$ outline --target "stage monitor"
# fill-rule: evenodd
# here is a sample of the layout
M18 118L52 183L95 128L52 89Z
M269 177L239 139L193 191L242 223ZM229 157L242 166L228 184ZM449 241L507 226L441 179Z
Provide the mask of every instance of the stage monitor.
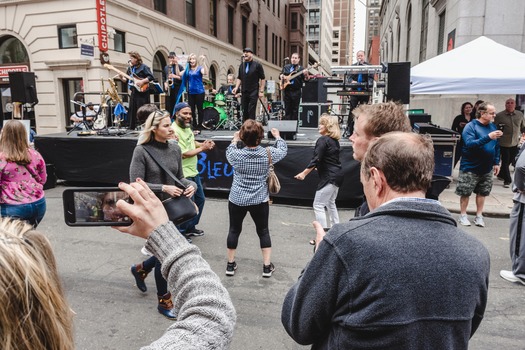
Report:
M409 114L409 118L412 129L413 128L415 123L431 123L431 116L430 114L422 113L420 114Z

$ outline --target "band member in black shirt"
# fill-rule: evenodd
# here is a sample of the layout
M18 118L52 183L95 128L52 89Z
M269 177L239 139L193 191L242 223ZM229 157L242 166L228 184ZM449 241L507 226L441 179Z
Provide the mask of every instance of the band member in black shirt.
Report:
M146 85L155 80L150 68L144 64L139 53L135 51L128 52L130 58L129 62L130 66L127 71L127 75L134 78L134 80L129 80L121 74L118 75L122 81L128 83L128 88L131 92L128 112L129 128L133 131L137 126L136 113L141 106L150 102L150 89Z
M263 66L257 61L253 60L253 50L247 47L243 51L243 61L239 67L239 70L235 88L232 90L233 94L237 94L240 86L242 92L241 101L243 116L243 121L250 119L255 119L258 99L264 97L265 77Z
M168 58L170 63L164 67L163 72L164 90L166 93L166 109L171 115L174 107L176 103L176 99L181 85L181 76L178 74L185 69L178 62L178 58L175 52L170 52Z
M284 93L285 117L286 120L298 120L299 105L301 98L303 83L304 81L309 79L308 70L299 65L300 57L298 53L293 53L291 57L291 63L284 66L279 77L281 81L281 89L285 86L283 91ZM301 71L302 73L293 79L289 80L285 78L296 74Z

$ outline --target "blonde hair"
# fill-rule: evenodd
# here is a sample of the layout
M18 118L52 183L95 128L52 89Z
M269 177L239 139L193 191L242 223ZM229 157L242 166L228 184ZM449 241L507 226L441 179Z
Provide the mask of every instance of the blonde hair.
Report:
M198 62L196 54L192 53L190 53L187 60L189 65L190 65L191 68L190 60L193 56L195 59L195 67L197 67L199 62Z
M341 136L341 131L339 125L339 120L337 116L333 116L328 114L329 113L323 113L320 118L319 120L319 124L325 126L327 130L327 136L336 140L340 140Z
M140 133L137 144L140 145L145 144L150 142L154 139L154 135L153 130L157 129L162 119L167 117L171 117L167 111L162 111L158 110L151 113L148 117L144 125L144 130Z
M73 314L67 303L60 283L56 266L56 261L49 242L43 234L32 230L32 226L22 221L5 218L0 218L0 267L3 271L0 275L0 342L3 350L63 350L74 349L73 328Z
M19 120L9 120L4 123L0 140L0 148L4 156L6 161L22 164L28 164L32 161L29 152L29 144L25 127Z

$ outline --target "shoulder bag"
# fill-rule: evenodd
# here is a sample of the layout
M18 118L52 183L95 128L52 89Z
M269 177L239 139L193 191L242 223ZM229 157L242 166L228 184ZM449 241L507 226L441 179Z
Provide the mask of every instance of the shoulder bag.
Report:
M183 195L169 198L162 202L167 212L169 218L176 226L191 219L198 214L198 208L194 202L189 198ZM175 175L160 162L158 161L149 149L145 146L143 146L144 149L159 166L175 181L176 186L184 190L187 188Z
M268 185L268 189L271 194L276 194L280 192L281 186L278 178L274 170L274 166L272 162L271 151L269 146L265 149L267 150L269 165L269 170L267 180Z

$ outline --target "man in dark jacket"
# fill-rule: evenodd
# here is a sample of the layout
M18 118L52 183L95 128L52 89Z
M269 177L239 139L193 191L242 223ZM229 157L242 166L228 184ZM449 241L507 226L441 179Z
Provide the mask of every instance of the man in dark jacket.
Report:
M371 211L368 215L332 227L326 235L319 223L313 222L317 232L317 249L312 259L285 298L282 311L282 322L289 335L300 344L313 344L312 349L467 349L469 340L478 328L486 309L490 260L488 250L475 238L458 229L452 215L438 202L424 197L431 180L434 168L432 140L420 134L395 132L384 135L370 145L362 163L361 178Z

